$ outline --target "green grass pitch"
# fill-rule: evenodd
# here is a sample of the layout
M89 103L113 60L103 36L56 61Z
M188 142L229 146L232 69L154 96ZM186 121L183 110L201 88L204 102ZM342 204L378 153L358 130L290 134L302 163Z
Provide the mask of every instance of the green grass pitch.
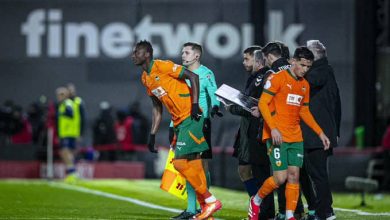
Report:
M158 180L104 180L82 181L72 185L66 184L59 181L31 180L0 180L0 219L167 219L186 207L186 202L168 194L160 189ZM334 193L334 206L336 210L337 219L365 220L384 219L390 219L390 194L379 195L367 195L368 207L363 208L359 207L360 199L359 194L342 194ZM242 219L246 217L248 202L247 193L215 187L210 190L223 202L223 209L214 216L219 219Z

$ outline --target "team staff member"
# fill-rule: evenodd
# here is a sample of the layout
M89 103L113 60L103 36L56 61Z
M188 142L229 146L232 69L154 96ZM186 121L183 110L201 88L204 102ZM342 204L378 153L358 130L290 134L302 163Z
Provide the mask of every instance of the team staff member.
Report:
M176 170L182 174L185 178L194 188L199 202L202 208L202 212L195 216L195 219L206 219L215 212L222 208L221 202L214 197L208 190L205 175L200 157L200 153L208 149L202 130L203 126L203 116L198 104L199 86L199 79L197 75L181 66L168 61L153 59L153 48L149 41L144 40L137 43L132 54L132 59L135 65L139 66L143 69L142 78L142 82L146 88L148 94L152 100L153 105L152 116L152 124L148 147L151 152L156 153L157 151L154 146L155 142L155 134L157 133L162 117L162 104L164 104L172 117L177 138L175 153L175 157L173 163ZM188 78L191 83L190 89L184 80Z
M333 211L332 205L333 201L328 178L328 157L333 153L333 148L337 146L337 141L340 134L341 104L338 86L335 78L333 69L328 63L325 46L319 40L308 40L307 45L308 49L314 53L314 61L312 66L305 77L310 85L310 103L309 107L315 119L328 136L331 144L328 150L324 149L316 135L305 123L301 123L304 141L305 156L304 159L304 168L301 173L301 180L302 190L308 203L309 213L307 220L315 219L315 214L321 219L331 220L336 218ZM312 180L315 187L313 188L310 180ZM315 194L313 191L315 188Z
M222 114L219 110L220 103L216 98L215 92L217 89L214 73L208 68L200 63L203 50L201 45L193 42L188 42L183 45L182 52L182 65L199 76L199 105L202 110L204 119L203 130L205 139L208 144L208 150L202 153L201 155L203 166L205 172L208 188L210 187L211 183L210 173L208 167L208 160L212 158L211 135L211 127L210 114L213 118L215 115L222 116ZM187 209L172 219L187 219L193 217L196 213L196 194L191 184L187 183ZM171 121L170 134L170 143L172 143L173 135L173 124ZM190 87L190 83L188 80L187 83Z
M294 213L299 195L299 170L303 162L303 142L301 130L299 122L301 119L312 128L321 140L325 148L329 148L329 140L322 130L315 121L309 110L309 98L310 88L308 83L303 77L311 66L314 58L312 52L305 47L300 47L295 50L291 68L275 73L268 77L261 97L259 101L259 108L266 123L263 129L263 138L266 142L273 171L273 176L268 178L261 187L256 195L251 198L248 215L250 220L256 220L260 211L260 205L265 197L270 194L282 184L287 181L285 194L286 196L286 218L289 220L295 220Z
M238 160L238 173L242 182L243 182L249 196L250 197L256 194L259 187L270 174L269 160L267 156L266 147L262 143L258 141L258 131L261 124L261 120L258 108L257 106L252 109L252 113L247 111L238 105L233 105L228 108L230 113L240 116L240 127L235 142L235 151L234 155ZM257 99L261 96L263 81L269 69L263 66L263 59L260 46L253 46L246 48L243 52L243 64L245 69L249 76L247 80L243 94L253 97ZM263 212L260 219L267 219L275 217L273 196L268 196L262 206L263 210L268 210ZM254 54L257 50L257 56Z

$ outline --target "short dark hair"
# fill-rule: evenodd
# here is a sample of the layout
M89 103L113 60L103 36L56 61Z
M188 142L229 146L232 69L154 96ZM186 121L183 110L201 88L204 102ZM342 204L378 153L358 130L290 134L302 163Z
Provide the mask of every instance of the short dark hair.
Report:
M136 47L141 47L145 49L147 53L148 52L149 52L151 57L153 57L153 49L152 45L149 41L145 40L143 40L139 41L136 45Z
M264 58L261 50L255 50L254 53L254 57L256 61L264 61Z
M288 46L283 43L279 41L275 41L265 44L267 45L263 47L262 51L266 57L269 54L271 54L278 58L281 57L288 59L290 58L290 54Z
M312 52L306 47L305 46L301 46L297 48L296 49L294 53L293 58L299 60L302 58L304 58L304 59L313 61L314 60L314 56Z
M254 52L254 51L263 49L259 46L257 45L253 45L247 48L243 51L244 55L246 53L250 55L251 56L253 56Z
M203 52L203 49L201 45L197 43L193 42L188 42L184 44L183 47L187 47L188 46L192 47L192 50L195 50L199 52L201 56Z

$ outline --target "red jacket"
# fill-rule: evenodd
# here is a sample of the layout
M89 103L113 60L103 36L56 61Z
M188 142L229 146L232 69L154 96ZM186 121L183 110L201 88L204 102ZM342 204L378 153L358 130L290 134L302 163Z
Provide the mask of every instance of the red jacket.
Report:
M127 151L133 151L135 148L133 144L133 134L132 130L133 122L133 118L129 116L122 122L117 121L115 124L115 129L116 135L118 142L121 146L122 150Z

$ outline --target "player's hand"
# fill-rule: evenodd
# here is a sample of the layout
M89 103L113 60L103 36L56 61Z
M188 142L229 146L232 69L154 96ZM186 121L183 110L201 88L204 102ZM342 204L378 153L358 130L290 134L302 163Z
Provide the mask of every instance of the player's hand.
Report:
M198 103L192 103L191 114L191 118L197 121L199 121L202 115L202 113L199 107Z
M215 115L219 116L217 117L222 117L223 115L223 113L219 111L219 107L215 105L216 106L213 106L210 113L212 118L214 118Z
M273 145L275 145L280 146L283 142L282 136L280 132L277 128L275 128L271 130L271 135L273 143Z
M148 146L149 151L153 153L157 153L159 152L155 149L154 144L155 146L155 134L150 134L147 146Z
M251 110L252 117L253 116L257 118L261 117L260 116L260 112L258 107L256 106L255 106L251 107L252 112Z
M324 146L324 150L328 150L330 146L330 141L328 137L322 132L319 136L319 137L321 140Z

